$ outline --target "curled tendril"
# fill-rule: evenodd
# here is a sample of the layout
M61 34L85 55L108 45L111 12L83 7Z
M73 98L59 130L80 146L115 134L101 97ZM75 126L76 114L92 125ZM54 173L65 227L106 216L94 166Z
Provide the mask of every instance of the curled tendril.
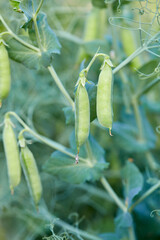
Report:
M156 127L156 130L159 135L160 133L160 125Z
M150 214L150 217L154 217L156 215L160 216L160 210L158 209L153 210Z

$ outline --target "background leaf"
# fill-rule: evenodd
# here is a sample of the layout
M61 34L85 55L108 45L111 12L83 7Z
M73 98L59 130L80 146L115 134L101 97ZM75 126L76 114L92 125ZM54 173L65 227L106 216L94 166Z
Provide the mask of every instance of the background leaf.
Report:
M122 173L122 178L124 186L125 198L128 204L128 206L130 206L132 202L132 199L142 190L143 184L143 177L139 170L134 163L128 162L127 162L125 167L123 168Z
M108 167L108 162L107 164L104 160L104 152L103 150L94 139L94 138L90 136L89 139L89 152L90 156L83 161L81 159L78 164L75 164L75 159L71 158L64 154L57 151L52 154L49 160L45 163L43 167L44 171L56 176L62 180L72 183L76 183L77 184L82 183L86 181L93 181L97 180L102 176L104 169Z

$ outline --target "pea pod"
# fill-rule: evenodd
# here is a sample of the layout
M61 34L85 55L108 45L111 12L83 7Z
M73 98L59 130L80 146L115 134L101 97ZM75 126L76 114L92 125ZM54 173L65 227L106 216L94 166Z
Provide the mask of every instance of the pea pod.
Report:
M42 187L40 177L36 163L35 159L32 153L29 149L26 144L25 145L21 147L21 162L22 166L25 176L28 186L30 193L34 201L34 202L36 206L39 202L42 194Z
M88 137L89 133L90 121L90 113L89 100L87 91L85 87L85 82L84 85L80 78L76 92L75 99L75 132L77 148L78 154L79 152L80 146L85 142ZM76 161L78 162L77 158Z
M5 124L3 132L3 141L5 152L7 163L8 172L9 180L10 185L11 193L13 193L15 187L19 184L21 177L21 170L19 152L16 137L14 131L12 127L12 124L9 118L7 116L5 119Z
M10 65L9 60L8 53L1 39L0 40L0 104L2 100L2 99L6 98L8 96L10 89L11 82L10 71Z
M84 43L83 48L80 48L77 58L77 62L80 63L85 59L88 58L88 53L89 55L91 54L85 51L88 49L86 42L87 43L93 41L97 40L95 39L100 39L102 40L106 31L107 17L105 9L101 9L94 7L93 7L86 17L85 25L84 29L83 38Z
M136 32L130 31L125 30L127 29L122 29L121 32L122 43L124 51L127 56L129 56L138 48L137 39L138 38L136 34ZM136 69L140 68L141 64L141 60L140 56L138 56L132 60L131 64L133 68L138 68Z
M97 105L97 116L99 123L103 126L107 128L109 128L110 135L111 135L112 123L113 116L112 105L112 87L113 83L112 70L111 66L113 66L108 58L106 61L105 59L103 66L102 66L98 81L97 92L96 107Z

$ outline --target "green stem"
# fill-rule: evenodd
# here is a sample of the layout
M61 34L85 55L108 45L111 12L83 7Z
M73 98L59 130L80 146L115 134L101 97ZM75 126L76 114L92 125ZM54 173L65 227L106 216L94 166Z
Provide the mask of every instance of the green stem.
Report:
M106 200L110 202L113 202L113 200L110 196L106 191L102 190L101 189L90 184L84 183L86 184L80 184L75 186L75 187L83 190L94 196L96 196L102 199Z
M104 187L107 191L108 193L117 205L118 207L122 209L123 212L127 212L127 208L120 199L117 195L113 190L109 183L108 182L103 176L101 179L101 182Z
M79 45L83 45L84 43L84 41L80 38L70 33L65 31L59 30L58 31L56 30L55 32L58 37L63 38L70 41L75 43Z
M96 53L91 60L88 65L83 71L87 73L88 73L88 72L90 69L92 65L96 59L97 57L101 56L106 57L107 55L102 53ZM98 52L98 50L96 51Z
M150 167L153 171L157 171L159 168L159 167L154 158L150 151L147 151L145 154L147 160Z
M149 91L152 87L156 85L160 80L160 77L159 77L155 79L149 83L143 88L145 89L143 89L136 94L136 98L138 98Z
M157 184L156 184L153 186L147 191L134 203L132 205L129 209L128 211L131 212L132 212L132 211L135 207L136 206L140 203L146 198L150 195L156 190L160 187L160 181L158 181Z
M41 8L44 1L45 0L41 0L35 14L35 16L36 18Z
M20 38L15 34L14 34L7 24L6 23L1 15L0 16L0 20L4 26L7 30L10 35L19 42L26 47L27 47L32 50L38 52L40 55L40 51L39 48L36 47L28 43Z
M36 13L32 15L32 17L34 24L36 37L38 45L39 49L40 47L41 52L43 52L43 46L42 46L39 32L37 22L37 17Z
M62 83L54 69L52 65L51 64L48 68L48 69L57 85L64 96L65 96L69 103L72 107L74 110L74 103L70 96L64 87ZM37 14L33 15L33 19L35 28L36 36L39 48L41 49L42 52L43 50L43 46L42 46L40 37L38 28L36 19L36 15Z
M62 220L58 220L54 222L54 224L63 228L64 229L66 229L70 231L71 232L75 233L77 236L77 234L87 239L96 240L101 240L101 238L97 236L92 235L88 233L87 232L74 227L70 225Z
M141 117L139 109L138 103L135 97L134 99L133 97L132 102L132 103L134 111L137 124L139 132L140 140L140 141L144 141L143 124L142 126L142 124Z
M48 68L49 71L58 87L69 103L72 107L74 111L74 102L64 87L55 70L51 64Z
M136 57L144 51L146 50L146 46L145 46L138 48L138 49L123 61L115 68L113 70L113 74L115 74L121 69L134 59Z
M129 240L136 240L135 232L134 231L133 227L134 226L128 228L129 237Z
M25 131L27 131L37 139L41 142L42 142L54 149L59 151L75 159L76 155L68 151L69 150L62 145L56 142L41 135L37 133L30 128L28 126L15 112L7 112L6 115L7 116L11 115L15 117L18 121L25 129ZM80 157L79 159L84 162L87 163L86 159Z

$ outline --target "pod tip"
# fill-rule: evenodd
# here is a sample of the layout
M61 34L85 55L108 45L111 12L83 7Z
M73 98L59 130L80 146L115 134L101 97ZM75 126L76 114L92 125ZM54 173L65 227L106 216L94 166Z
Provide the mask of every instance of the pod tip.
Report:
M109 135L112 136L113 136L111 132L111 128L109 128Z
M75 157L75 164L78 164L79 162L79 150L77 154Z
M11 193L12 196L14 193L14 191L13 187L10 187Z

